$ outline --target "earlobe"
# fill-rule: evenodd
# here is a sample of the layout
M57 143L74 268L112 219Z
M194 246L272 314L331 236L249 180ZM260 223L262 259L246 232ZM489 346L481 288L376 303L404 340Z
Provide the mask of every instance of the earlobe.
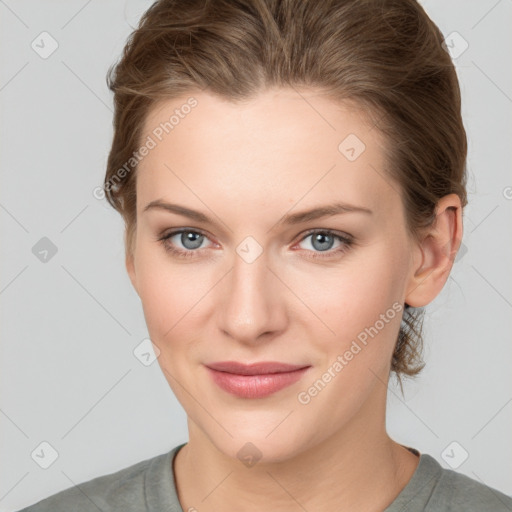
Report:
M436 210L436 219L431 227L426 232L420 245L416 247L417 257L412 267L405 298L405 302L413 307L423 307L432 301L441 291L448 278L462 239L462 216L460 198L455 194L449 194L439 201Z

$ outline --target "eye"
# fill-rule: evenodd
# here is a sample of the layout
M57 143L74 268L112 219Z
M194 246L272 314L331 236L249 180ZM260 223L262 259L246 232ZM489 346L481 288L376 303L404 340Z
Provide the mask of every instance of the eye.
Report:
M202 245L204 241L208 239L205 234L199 231L191 229L181 229L170 232L159 238L158 241L162 243L165 249L169 252L179 257L184 257L186 258L195 257ZM183 248L179 248L180 244Z
M330 258L335 257L349 250L353 243L353 239L351 236L338 234L337 232L330 230L323 230L317 229L309 232L301 239L300 243L304 243L305 240L311 239L308 244L312 249L306 247L306 250L313 253L307 257L315 258ZM338 240L338 245L333 251L332 249L336 242Z
M308 245L312 248L305 248L309 258L331 258L339 256L347 251L353 245L354 241L350 235L340 234L331 230L316 229L309 232L300 240L299 244L304 243L306 240L311 239ZM195 229L185 229L181 229L172 231L156 239L163 245L165 250L177 257L182 258L190 258L197 257L205 247L202 244L209 239L204 233ZM333 250L336 240L338 244Z

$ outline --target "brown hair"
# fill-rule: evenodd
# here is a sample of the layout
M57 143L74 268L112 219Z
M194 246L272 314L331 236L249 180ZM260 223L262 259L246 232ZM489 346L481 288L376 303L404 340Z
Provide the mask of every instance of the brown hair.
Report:
M370 115L387 141L387 176L398 183L410 234L419 241L423 228L432 225L438 200L449 193L458 193L463 207L467 205L465 164L467 151L466 135L461 116L461 97L456 72L449 55L442 46L443 36L416 0L159 0L143 14L137 29L130 35L119 62L108 70L107 82L114 95L114 135L105 178L106 199L124 217L126 251L133 252L136 224L136 153L141 143L141 133L150 108L159 100L180 97L198 90L206 89L232 101L248 99L269 87L311 87L323 91L334 100L354 102ZM401 384L400 374L412 376L421 371L423 308L412 308L406 304L391 366Z

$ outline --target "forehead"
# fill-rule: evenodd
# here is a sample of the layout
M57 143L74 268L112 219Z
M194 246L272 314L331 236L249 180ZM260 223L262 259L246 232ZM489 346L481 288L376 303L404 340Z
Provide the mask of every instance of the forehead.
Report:
M343 200L357 204L377 206L393 195L396 202L396 186L390 186L390 179L385 175L384 146L383 138L364 111L352 102L334 102L315 90L297 90L289 88L267 90L248 100L233 102L205 91L162 101L149 111L144 127L142 141L152 139L154 146L138 165L137 190L147 201L182 192L200 194L233 200L258 202L262 207L278 199L287 201L291 204L303 197L302 206L319 198L330 200Z

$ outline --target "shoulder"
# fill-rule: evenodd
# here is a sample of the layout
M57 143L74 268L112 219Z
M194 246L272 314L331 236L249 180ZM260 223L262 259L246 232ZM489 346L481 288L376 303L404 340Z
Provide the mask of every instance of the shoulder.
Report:
M81 512L97 511L108 512L121 511L126 512L147 510L146 488L148 484L148 474L159 475L164 475L168 462L171 467L168 473L172 474L171 458L177 447L169 452L147 459L113 473L103 475L82 483L75 485L48 497L17 512L66 512L70 511Z
M432 510L449 510L469 512L476 511L491 511L495 512L506 511L512 511L512 498L509 496L477 480L452 470L442 468L439 463L435 461L439 466L441 472L432 497ZM438 508L442 506L447 508Z
M453 470L443 468L435 458L423 452L420 458L420 462L414 474L409 482L386 512L413 512L417 511L432 512L512 512L512 498L503 493L476 480Z

